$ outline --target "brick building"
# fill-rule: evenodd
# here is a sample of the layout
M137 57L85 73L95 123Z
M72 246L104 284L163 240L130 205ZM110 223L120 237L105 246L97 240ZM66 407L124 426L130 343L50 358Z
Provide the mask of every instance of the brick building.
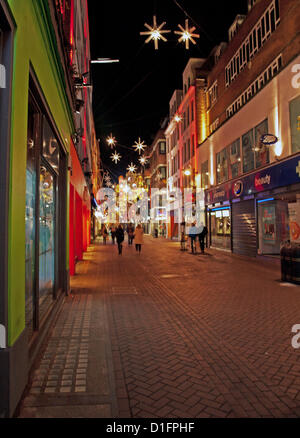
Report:
M300 138L299 120L300 108L300 84L299 80L300 60L300 9L298 0L261 0L249 2L249 11L246 17L238 16L238 23L230 28L228 44L207 75L207 60L198 76L206 79L207 110L197 115L207 121L203 140L198 142L196 161L201 175L201 185L206 191L207 222L209 226L209 245L246 255L269 254L279 254L281 242L287 239L298 241L300 234L299 202L300 188L299 164ZM272 134L275 144L264 145L264 134Z
M166 188L167 172L166 149L166 141L164 131L166 124L165 120L156 134L152 143L149 149L148 156L147 155L148 162L145 171L145 180L150 193L154 193L153 190L157 189L161 191L161 194L151 196L150 210L151 224L151 228L148 232L154 233L157 228L159 235L166 236L166 231L164 222L164 218L166 214L165 208L161 208L163 201L161 198Z

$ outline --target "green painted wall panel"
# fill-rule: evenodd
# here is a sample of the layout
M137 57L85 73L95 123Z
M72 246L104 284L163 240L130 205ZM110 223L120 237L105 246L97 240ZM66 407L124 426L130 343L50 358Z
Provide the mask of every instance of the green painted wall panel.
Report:
M26 159L27 137L27 121L29 70L30 63L35 73L56 124L67 150L69 149L70 136L73 131L71 112L66 98L65 87L61 79L61 74L55 54L55 43L49 43L49 30L45 25L45 18L42 14L47 6L47 2L43 0L8 0L17 27L15 36L14 49L13 87L12 102L12 121L11 144L10 183L9 232L8 277L8 340L10 347L14 343L25 327L25 213L26 191Z

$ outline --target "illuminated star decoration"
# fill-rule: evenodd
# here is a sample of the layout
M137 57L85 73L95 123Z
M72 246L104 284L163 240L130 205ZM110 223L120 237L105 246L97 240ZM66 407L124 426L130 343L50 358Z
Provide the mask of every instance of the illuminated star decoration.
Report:
M159 172L156 176L155 180L156 178L156 181L158 181L162 180L162 174Z
M178 114L177 113L174 117L175 122L178 123L182 121L182 117Z
M112 135L112 133L109 138L108 136L106 140L108 144L112 149L115 146L116 142L115 136L114 138Z
M168 30L163 30L161 29L165 26L166 22L164 22L160 25L158 27L156 17L154 14L153 19L153 25L152 27L146 23L144 25L149 31L144 32L140 32L140 35L149 35L145 42L147 43L151 41L152 39L154 42L155 50L158 50L158 40L162 40L166 42L168 40L161 34L165 33L169 33L172 31Z
M136 167L132 162L128 167L127 169L129 171L127 172L134 173L136 172Z
M146 147L146 145L144 145L144 140L142 143L140 137L137 143L136 141L134 146L133 144L133 147L135 147L135 150L140 152L138 153L141 154L142 150L143 152Z
M175 34L181 35L181 36L178 41L181 42L185 42L186 47L187 51L189 48L189 44L190 40L193 44L196 44L196 40L195 42L194 38L200 38L200 35L198 34L194 34L193 31L197 28L194 26L190 28L189 26L188 19L186 19L185 22L185 30L179 23L178 26L181 30L182 31L174 31Z
M104 176L104 180L107 186L107 183L111 183L111 178L109 174L107 173L105 173Z
M148 161L145 156L143 156L139 158L139 160L140 164L144 166Z
M120 154L115 151L111 156L112 161L114 161L116 165L118 162L118 160L119 162L121 158L122 158Z

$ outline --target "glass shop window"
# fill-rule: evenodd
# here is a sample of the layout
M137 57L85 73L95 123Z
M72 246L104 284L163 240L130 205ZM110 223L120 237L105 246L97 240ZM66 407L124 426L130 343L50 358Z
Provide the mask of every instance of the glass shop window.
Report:
M217 153L216 159L217 163L217 184L223 183L224 182L228 180L228 165L227 154L227 150L225 147L221 152Z
M237 177L242 173L241 164L241 156L240 139L237 139L236 141L231 144L228 148L229 160L229 179L233 179Z

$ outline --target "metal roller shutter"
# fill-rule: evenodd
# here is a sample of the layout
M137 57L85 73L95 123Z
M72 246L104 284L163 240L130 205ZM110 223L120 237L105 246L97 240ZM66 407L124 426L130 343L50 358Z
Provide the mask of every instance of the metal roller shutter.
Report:
M233 252L238 254L256 257L257 253L256 221L255 212L255 203L253 199L248 201L243 201L232 205L232 225L233 247Z

